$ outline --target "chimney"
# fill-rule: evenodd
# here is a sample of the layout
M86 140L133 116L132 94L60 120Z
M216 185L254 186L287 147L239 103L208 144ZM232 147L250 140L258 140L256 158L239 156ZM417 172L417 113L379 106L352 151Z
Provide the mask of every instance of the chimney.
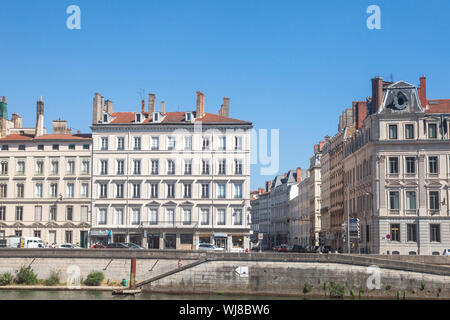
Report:
M109 100L107 100L105 101L106 105L106 111L108 114L112 114L113 112L113 102Z
M141 112L144 113L145 111L145 102L144 98L141 102Z
M426 77L423 75L424 76L420 77L420 85L418 89L418 93L421 106L424 108L425 108L427 104L426 89Z
M161 111L160 111L162 114L165 113L165 102L163 101L161 101Z
M319 145L317 144L315 145L314 146L314 154L318 153L319 151Z
M300 182L302 179L302 170L299 166L297 169L297 182Z
M36 126L35 137L39 137L44 135L44 103L41 96L39 101L37 103L36 122Z
M155 94L151 93L149 94L148 107L148 111L151 115L152 114L155 112Z
M272 183L272 181L266 181L266 192L270 192Z
M230 98L223 97L223 103L220 109L219 114L221 116L225 117L229 117L229 108Z
M323 147L325 143L324 141L320 141L319 144L319 152L322 152L323 148Z
M371 114L377 113L381 106L383 98L383 81L381 77L376 77L372 79L372 107Z
M197 91L197 95L196 110L196 118L201 118L203 117L205 113L205 109L204 105L205 97L203 93L199 91Z
M1 101L0 104L0 118L7 118L7 103L6 98L7 97L3 96Z
M100 94L99 93L95 93L93 101L93 124L95 124L99 123L102 119L102 98Z
M14 125L14 128L17 129L22 128L22 117L16 113L15 112L12 116L12 120Z
M70 134L72 133L71 129L68 129L67 126L67 121L63 120L53 120L53 134Z
M363 122L367 115L367 105L365 101L356 101L352 103L353 107L353 115L354 123L357 129L361 128L363 124Z

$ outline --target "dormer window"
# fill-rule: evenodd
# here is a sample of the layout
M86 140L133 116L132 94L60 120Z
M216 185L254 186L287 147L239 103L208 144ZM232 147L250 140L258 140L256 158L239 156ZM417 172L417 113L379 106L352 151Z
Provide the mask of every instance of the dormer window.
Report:
M160 112L154 112L153 115L153 122L158 123L162 121L163 117Z
M194 119L192 112L186 112L185 118L187 120L185 121L192 122Z
M109 114L105 112L104 111L102 118L102 123L110 123L114 118Z
M139 113L136 113L135 118L135 123L142 123L144 119L144 118L143 114Z
M103 117L103 122L106 123L108 122L108 118L107 114L104 114Z

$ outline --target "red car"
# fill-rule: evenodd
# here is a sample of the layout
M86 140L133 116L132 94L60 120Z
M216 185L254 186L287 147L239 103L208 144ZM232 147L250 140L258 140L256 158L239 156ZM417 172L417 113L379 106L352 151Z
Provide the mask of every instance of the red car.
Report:
M91 247L94 248L99 248L101 249L108 248L102 244L95 244Z
M284 244L283 244L278 248L278 252L285 252L289 251L288 245Z

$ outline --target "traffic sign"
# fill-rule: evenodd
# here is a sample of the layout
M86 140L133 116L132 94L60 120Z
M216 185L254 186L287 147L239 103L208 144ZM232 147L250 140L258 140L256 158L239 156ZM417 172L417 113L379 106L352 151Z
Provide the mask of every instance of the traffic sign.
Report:
M258 240L263 240L263 233L258 233Z
M391 238L390 234L387 234L386 237L387 240L390 240Z

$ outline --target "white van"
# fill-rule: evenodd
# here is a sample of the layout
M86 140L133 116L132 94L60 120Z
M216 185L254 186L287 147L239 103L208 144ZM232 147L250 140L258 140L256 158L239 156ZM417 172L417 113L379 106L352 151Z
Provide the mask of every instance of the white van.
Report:
M45 245L42 240L38 237L21 237L20 239L20 243L19 248L45 248Z

